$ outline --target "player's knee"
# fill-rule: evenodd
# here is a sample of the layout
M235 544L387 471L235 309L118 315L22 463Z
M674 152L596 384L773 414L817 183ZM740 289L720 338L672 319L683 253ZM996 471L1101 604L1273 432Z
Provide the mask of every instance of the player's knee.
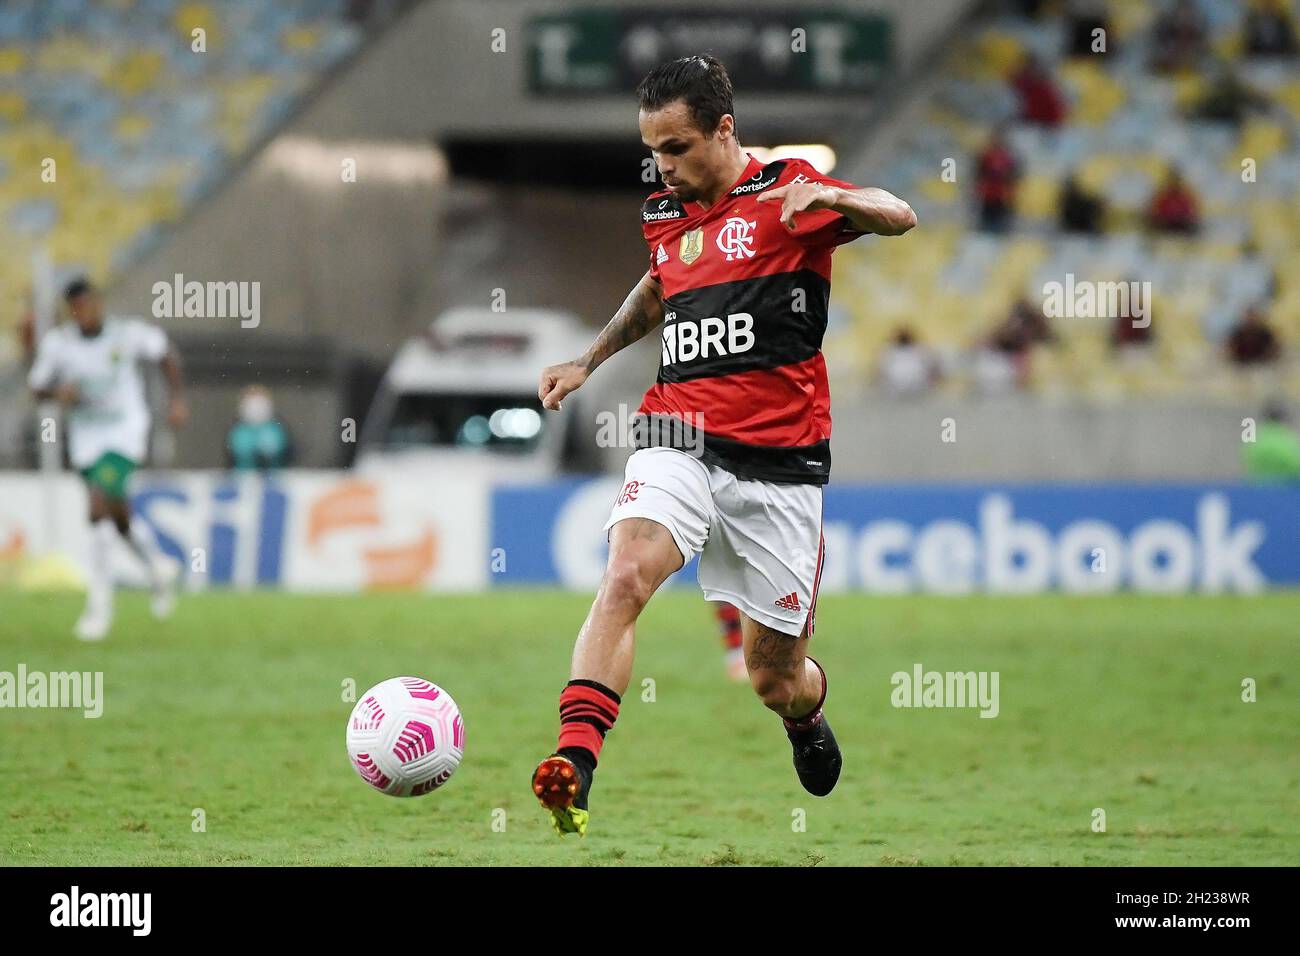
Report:
M643 563L632 557L615 557L606 569L600 599L609 607L638 613L649 600L653 592L653 582L649 572Z
M798 687L794 675L778 671L764 669L750 672L751 686L766 707L783 715L788 714L796 698Z

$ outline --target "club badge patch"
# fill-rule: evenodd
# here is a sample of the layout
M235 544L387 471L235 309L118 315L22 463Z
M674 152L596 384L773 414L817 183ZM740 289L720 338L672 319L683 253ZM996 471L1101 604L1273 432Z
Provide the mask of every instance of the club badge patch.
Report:
M702 227L684 233L681 238L679 253L680 260L688 266L694 263L701 255L704 249L704 232Z

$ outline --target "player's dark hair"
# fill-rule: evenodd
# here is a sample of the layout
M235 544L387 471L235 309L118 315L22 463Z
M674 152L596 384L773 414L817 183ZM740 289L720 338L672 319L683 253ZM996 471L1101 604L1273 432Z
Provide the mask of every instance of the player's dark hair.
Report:
M712 56L706 54L682 58L661 64L650 71L637 87L636 93L640 108L647 111L658 110L680 99L685 101L695 125L705 134L712 134L717 128L722 116L728 114L735 116L732 85L724 66Z
M66 302L71 303L85 293L95 291L95 287L85 276L75 278L69 282L64 291L64 297Z

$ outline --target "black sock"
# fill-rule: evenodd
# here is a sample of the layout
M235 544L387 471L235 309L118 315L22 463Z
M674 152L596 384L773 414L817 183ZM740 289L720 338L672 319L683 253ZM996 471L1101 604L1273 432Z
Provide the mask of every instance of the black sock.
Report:
M588 780L593 776L596 765L596 759L587 748L571 746L560 749L557 753L569 759L584 772Z
M578 768L583 780L578 793L574 801L574 806L580 809L586 810L590 786L593 779L596 765L596 759L589 750L583 747L570 746L561 749L556 753L567 758Z

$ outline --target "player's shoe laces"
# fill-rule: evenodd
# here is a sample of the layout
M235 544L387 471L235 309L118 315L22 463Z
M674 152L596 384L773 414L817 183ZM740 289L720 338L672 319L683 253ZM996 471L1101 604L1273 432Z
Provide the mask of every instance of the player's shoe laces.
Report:
M824 796L830 793L835 786L842 768L842 754L822 710L827 691L827 680L824 670L815 659L807 658L818 668L822 678L822 692L816 707L806 716L797 720L786 718L782 720L792 746L794 767L804 789L813 795Z
M540 762L532 777L532 789L541 804L551 815L551 826L561 838L567 833L585 834L588 821L587 799L591 783L591 774L565 755L554 754Z
M842 755L831 729L823 714L819 711L811 721L812 726L802 729L791 729L787 721L787 735L792 745L794 766L799 779L805 790L816 796L825 796L833 790L839 777L842 766Z

